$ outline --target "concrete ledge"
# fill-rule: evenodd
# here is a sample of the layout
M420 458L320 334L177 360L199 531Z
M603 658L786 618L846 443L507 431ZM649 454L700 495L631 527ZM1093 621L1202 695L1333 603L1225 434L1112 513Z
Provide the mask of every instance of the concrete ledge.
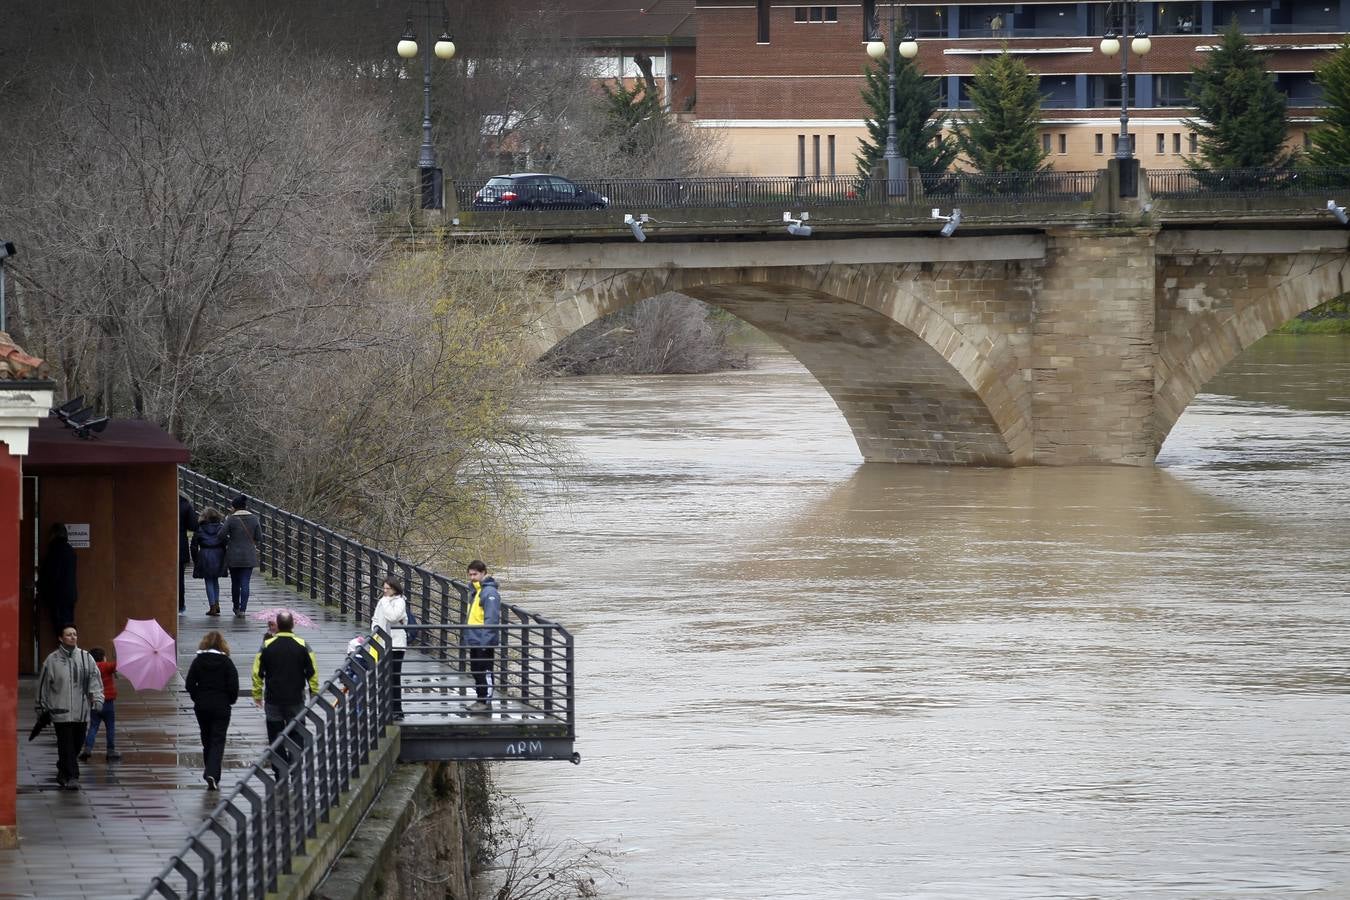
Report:
M1264 229L1170 229L1160 233L1157 244L1157 253L1164 255L1200 254L1243 255L1290 254L1312 252L1344 252L1350 245L1350 232L1339 226L1335 229L1317 230L1308 229L1288 230Z
M331 867L326 878L312 896L318 900L359 900L383 895L385 886L378 884L393 869L402 837L409 825L415 808L412 798L429 789L434 767L418 764L403 764L396 767L359 830L359 840L353 841Z
M400 749L400 729L386 727L378 749L371 754L370 761L361 769L348 792L330 813L330 822L318 825L317 837L306 842L303 854L292 860L292 873L279 877L277 891L269 893L267 897L288 900L303 900L314 895L315 890L324 880L333 862L355 832L395 769Z

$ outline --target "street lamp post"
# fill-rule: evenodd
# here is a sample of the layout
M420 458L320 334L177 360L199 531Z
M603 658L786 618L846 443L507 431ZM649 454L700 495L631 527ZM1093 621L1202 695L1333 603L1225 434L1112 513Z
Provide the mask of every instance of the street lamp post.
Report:
M442 209L444 204L443 173L436 163L432 141L431 100L432 70L432 56L442 60L452 59L456 48L449 34L448 17L443 5L441 11L442 28L440 37L433 40L434 29L433 0L423 0L426 40L421 49L423 53L423 138L419 153L418 163L421 209ZM405 59L412 59L417 55L419 48L413 23L413 15L409 12L405 31L397 45L398 56Z
M1119 35L1109 27L1099 46L1102 53L1109 57L1120 54L1121 72L1121 99L1120 132L1115 155L1119 172L1119 196L1124 197L1136 197L1138 193L1138 161L1134 155L1128 127L1129 82L1128 65L1130 53L1143 57L1151 50L1151 41L1146 31L1138 26L1137 0L1119 0L1115 5L1119 21ZM1132 36L1127 47L1121 39L1132 32Z
M889 70L888 77L889 111L887 123L887 137L883 155L887 173L887 196L906 196L908 184L908 162L899 152L897 134L896 97L897 53L908 60L918 56L918 44L908 31L902 41L898 39L894 4L892 4L889 24L890 40L886 41L875 39L869 41L866 46L868 56L878 61L889 51Z

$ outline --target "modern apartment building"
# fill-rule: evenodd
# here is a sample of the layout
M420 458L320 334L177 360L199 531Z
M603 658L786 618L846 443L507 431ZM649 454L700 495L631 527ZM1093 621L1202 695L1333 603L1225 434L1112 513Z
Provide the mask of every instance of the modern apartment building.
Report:
M968 87L978 61L1007 47L1039 75L1044 101L1042 140L1056 169L1098 169L1115 151L1121 97L1120 57L1105 57L1097 45L1117 13L1116 3L966 3L946 5L900 5L865 0L853 4L803 5L775 0L695 0L697 67L696 113L699 126L716 130L725 139L728 171L742 174L807 176L851 173L866 111L860 95L870 23L880 21L883 30L892 15L907 23L919 43L918 67L938 83L944 105L956 113L969 106ZM1312 73L1327 53L1338 48L1350 29L1350 0L1204 0L1180 3L1142 2L1132 5L1153 41L1149 54L1129 58L1130 126L1136 154L1147 168L1176 168L1196 145L1186 124L1185 91L1193 66L1202 62L1216 43L1216 35L1235 17L1261 52L1276 83L1289 98L1292 142L1301 143L1307 130L1317 122L1321 95Z

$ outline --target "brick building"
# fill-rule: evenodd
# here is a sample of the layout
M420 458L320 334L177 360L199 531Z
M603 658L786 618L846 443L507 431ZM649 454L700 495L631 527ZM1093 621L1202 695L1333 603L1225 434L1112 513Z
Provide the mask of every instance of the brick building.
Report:
M700 126L717 130L725 140L728 172L766 175L851 174L866 112L860 94L869 21L887 22L893 12L911 25L920 47L917 65L938 82L945 107L968 107L967 91L976 63L1006 46L1039 75L1045 100L1042 139L1055 169L1098 169L1112 155L1119 125L1120 58L1103 56L1097 46L1107 27L1108 3L968 3L949 5L893 5L874 1L811 7L776 0L696 0L697 46L697 115ZM1193 66L1203 61L1233 16L1262 52L1269 70L1289 99L1292 141L1302 143L1305 131L1317 121L1320 91L1311 74L1327 53L1336 49L1350 29L1350 0L1254 0L1240 3L1206 0L1181 3L1138 2L1138 15L1153 44L1148 56L1130 58L1130 125L1137 155L1146 168L1177 168L1195 144L1185 124L1185 87Z

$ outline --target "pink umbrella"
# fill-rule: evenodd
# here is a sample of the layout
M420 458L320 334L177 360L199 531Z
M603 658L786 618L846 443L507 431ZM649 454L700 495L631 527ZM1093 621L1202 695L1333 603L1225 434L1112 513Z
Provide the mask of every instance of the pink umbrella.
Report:
M119 673L128 679L136 689L162 690L177 671L175 640L154 620L129 619L123 632L114 638Z
M297 611L282 607L275 607L250 613L250 619L261 621L274 620L279 613L288 613L292 616L294 624L301 627L311 627L315 624L311 618Z

